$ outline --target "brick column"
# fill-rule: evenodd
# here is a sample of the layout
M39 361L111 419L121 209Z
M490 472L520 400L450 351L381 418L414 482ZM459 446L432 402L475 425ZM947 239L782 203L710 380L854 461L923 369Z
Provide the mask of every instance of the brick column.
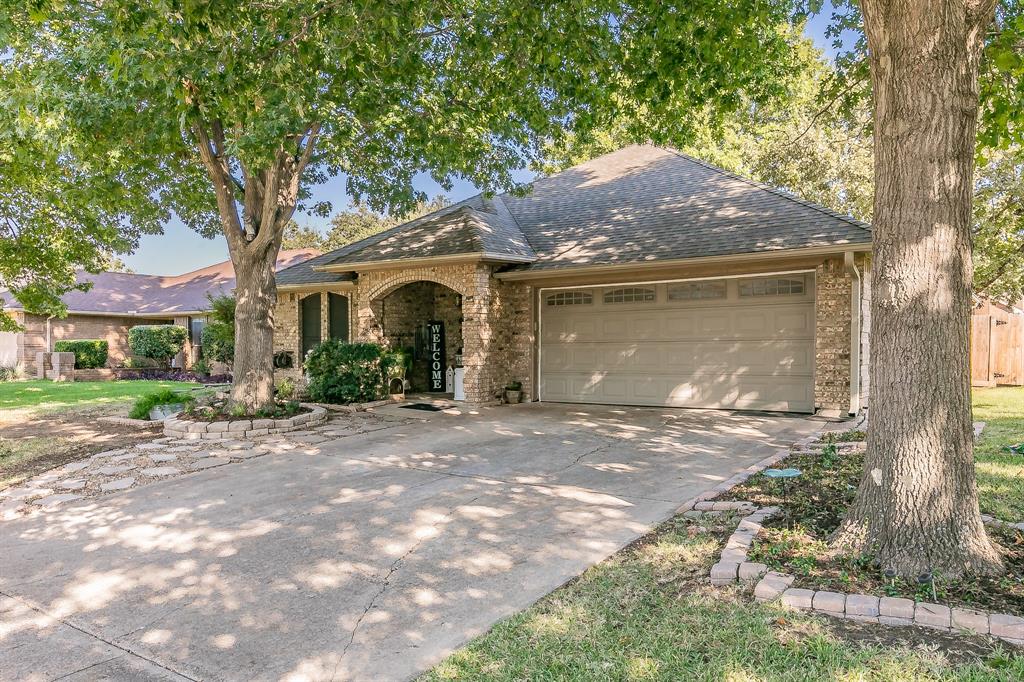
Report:
M845 271L842 259L830 259L818 266L815 272L816 301L815 340L815 403L822 415L841 416L848 412L850 403L851 313L852 279Z

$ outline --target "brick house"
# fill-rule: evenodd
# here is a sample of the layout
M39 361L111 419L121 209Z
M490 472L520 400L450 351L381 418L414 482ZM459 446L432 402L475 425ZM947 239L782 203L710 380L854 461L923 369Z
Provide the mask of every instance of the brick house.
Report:
M527 196L479 195L279 272L275 323L275 350L294 361L278 373L298 376L303 354L326 337L371 341L412 349L416 359L411 381L415 390L429 389L428 321L442 323L445 367L462 365L467 401L493 401L509 381L521 381L526 399L564 402L755 409L839 415L858 412L867 395L868 320L871 231L866 224L663 148L638 144L536 181Z
M24 330L20 332L0 332L0 365L7 366L22 363L30 376L36 376L36 353L52 351L54 342L64 339L102 339L108 342L108 367L122 366L131 353L127 339L130 327L145 324L179 324L191 331L185 349L175 362L176 366L187 367L198 357L199 335L207 317L208 295L230 294L234 287L234 275L231 261L225 261L198 270L175 276L160 276L117 272L79 273L79 281L92 282L89 291L71 291L62 298L69 312L63 319L28 313L7 291L0 291L0 299L4 300L2 314L10 315ZM277 263L278 269L293 265L320 254L312 248L281 251Z

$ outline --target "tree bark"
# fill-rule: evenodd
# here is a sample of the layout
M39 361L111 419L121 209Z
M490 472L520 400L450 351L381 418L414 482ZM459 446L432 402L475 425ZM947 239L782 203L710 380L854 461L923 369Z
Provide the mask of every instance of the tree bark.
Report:
M231 162L226 150L224 130L219 121L205 122L198 119L192 126L200 155L214 188L217 205L236 276L235 342L231 406L251 415L274 407L273 362L273 316L277 299L275 270L285 227L294 213L298 200L301 175L311 161L320 129L320 124L313 124L300 134L288 135L271 162L264 169L250 169L241 161ZM232 174L233 166L242 172L243 180L236 179Z
M978 70L984 32L994 13L994 0L861 0L873 87L875 178L872 296L871 402L865 470L855 502L833 540L839 547L870 554L905 579L928 573L949 579L966 573L995 574L1003 570L1000 554L988 538L980 518L974 469L969 364L972 265L970 224L978 94Z
M264 249L246 249L239 253L231 253L236 279L235 342L231 404L244 407L248 415L274 406L273 350L274 308L277 302L275 272L278 246L272 244Z

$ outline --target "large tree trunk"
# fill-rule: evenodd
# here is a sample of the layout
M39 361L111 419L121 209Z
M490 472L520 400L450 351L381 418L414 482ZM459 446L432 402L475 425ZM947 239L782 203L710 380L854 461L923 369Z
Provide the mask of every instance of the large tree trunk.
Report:
M276 294L275 266L285 227L296 209L302 173L311 161L321 124L311 124L303 133L287 135L273 160L265 168L253 169L240 160L231 161L223 125L217 120L207 122L197 119L192 127L199 153L213 186L224 233L236 275L235 345L231 405L251 415L274 406L273 373L273 317ZM242 172L242 179L235 178L233 172L236 168Z
M274 407L273 360L273 315L277 297L275 275L275 267L278 249L275 243L261 250L248 248L232 256L236 278L235 339L231 404L243 406L248 414Z
M927 573L947 578L969 573L994 574L1002 570L1001 558L987 536L980 517L974 471L969 372L969 335L972 269L970 221L974 150L978 104L978 72L983 33L993 14L993 1L941 0L908 1L862 0L874 95L875 196L872 295L871 403L865 472L855 502L834 540L839 546L874 555L883 567L909 579Z

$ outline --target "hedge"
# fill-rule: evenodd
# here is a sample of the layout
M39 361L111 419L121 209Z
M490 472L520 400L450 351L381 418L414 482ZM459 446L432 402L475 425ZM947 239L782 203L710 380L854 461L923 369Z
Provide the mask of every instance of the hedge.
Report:
M83 339L81 340L59 340L54 343L54 352L73 352L75 356L75 369L89 369L105 367L108 357L108 342L104 340L92 339Z
M390 351L375 343L346 343L336 339L331 339L318 345L308 353L304 365L308 378L307 392L314 402L345 404L355 402L364 402L381 399L387 395L390 379L403 374L404 366L404 357L401 353Z
M129 345L135 355L149 358L167 363L182 350L188 335L186 327L175 325L141 325L130 328L128 336Z

